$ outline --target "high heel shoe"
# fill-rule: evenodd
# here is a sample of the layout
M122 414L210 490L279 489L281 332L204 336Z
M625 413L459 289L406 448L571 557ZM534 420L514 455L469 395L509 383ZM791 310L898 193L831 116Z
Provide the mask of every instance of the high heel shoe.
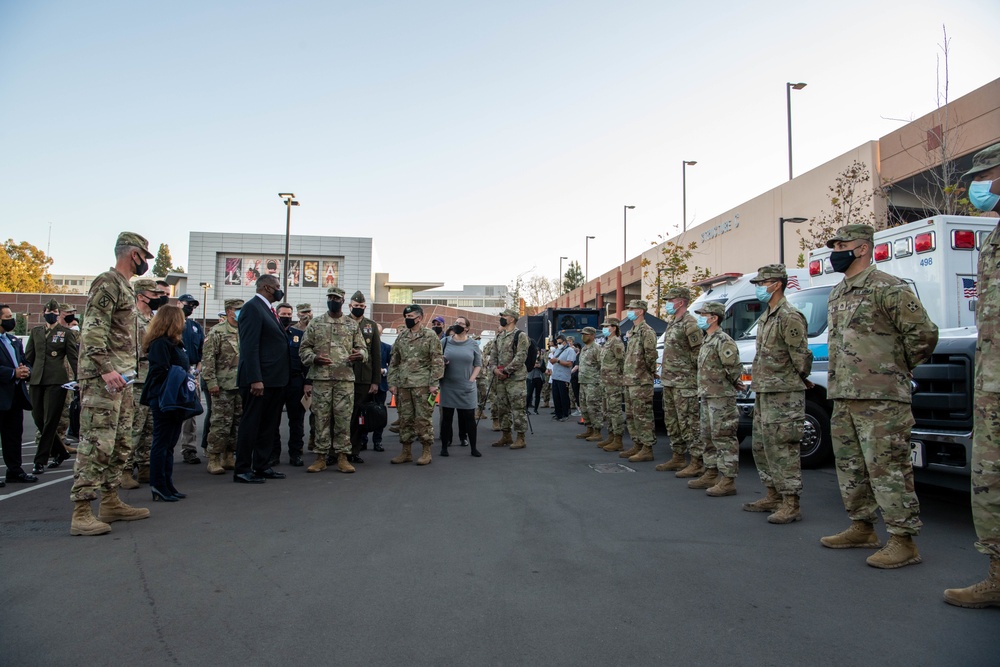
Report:
M155 501L175 502L179 500L176 496L165 493L159 490L155 487L149 486L152 493L152 500Z
M178 499L182 499L187 497L188 494L182 493L177 490L171 485L169 488L169 493L173 496Z

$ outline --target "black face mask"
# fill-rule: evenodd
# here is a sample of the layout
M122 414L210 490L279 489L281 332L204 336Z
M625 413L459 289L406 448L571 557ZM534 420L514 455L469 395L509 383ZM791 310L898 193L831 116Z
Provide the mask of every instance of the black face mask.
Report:
M4 332L8 332L13 331L16 326L16 319L12 318L10 319L6 319L0 320L0 327Z
M339 316L342 311L343 302L341 301L330 300L327 302L329 313L334 316Z
M279 317L278 320L282 327L286 329L291 325L292 319L291 317Z
M452 328L455 334L461 334L465 331L465 327L459 324L455 324Z
M501 317L499 320L499 324L501 327L505 327L509 324L507 318L505 318Z
M149 269L149 264L144 258L136 268L136 275L141 276L145 274Z
M154 299L149 299L149 307L154 311L159 309L168 304L169 300L169 296L164 295Z
M189 305L185 305L181 307L183 311L185 315L186 316L191 316L194 311L194 306Z
M417 323L415 319L405 318L404 319L405 324L408 329L411 329L415 327Z
M76 320L76 316L72 314L65 316L64 320L66 324L70 324L72 323Z
M835 251L831 253L830 258L831 265L836 272L845 273L855 260L854 249L851 250Z
M355 318L359 318L363 317L365 310L364 308L352 308L351 313Z
M51 325L56 323L59 317L57 313L46 313L42 316L46 322Z
M440 336L442 334L443 330L440 326L434 326L432 328L435 333Z
M282 301L285 295L282 289L276 289L273 294L272 302Z

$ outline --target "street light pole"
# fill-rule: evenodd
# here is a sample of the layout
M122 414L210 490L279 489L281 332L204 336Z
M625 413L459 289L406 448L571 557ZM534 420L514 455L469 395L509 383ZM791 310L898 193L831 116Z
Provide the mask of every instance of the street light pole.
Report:
M203 309L203 316L202 329L204 332L207 328L207 296L208 290L213 287L210 283L206 282L201 282L200 285L203 289L204 293L203 299L201 305Z
M561 256L559 259L560 263L558 285L559 283L559 296L563 295L562 294L562 287L563 275L562 264L563 260L569 259L567 257Z
M692 166L697 164L697 161L692 161L684 160L682 163L682 194L683 216L683 220L682 231L686 232L686 224L687 220L686 213L686 166Z
M807 84L802 82L794 83L786 82L787 125L788 137L788 156L789 180L793 179L792 156L792 136L791 113L791 97L790 93L792 89L799 90L803 89Z
M286 230L285 241L284 262L282 271L283 279L283 291L287 297L288 292L288 278L290 230L290 218L292 206L299 206L299 202L295 200L295 195L292 193L279 193L279 195L285 202L287 211L286 216Z
M636 208L635 206L629 205L625 205L624 208L623 239L623 266L627 261L627 210Z
M597 238L593 236L586 236L585 245L585 280L584 285L589 281L589 240Z
M806 222L808 218L798 217L793 217L789 218L779 217L779 264L785 264L784 249L784 223L794 223L796 224Z

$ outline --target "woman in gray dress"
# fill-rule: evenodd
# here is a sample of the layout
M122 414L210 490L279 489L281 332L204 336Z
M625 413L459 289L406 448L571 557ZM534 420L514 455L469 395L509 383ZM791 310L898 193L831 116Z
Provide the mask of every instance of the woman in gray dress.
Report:
M477 448L475 412L477 405L477 379L482 367L482 354L476 341L469 337L470 321L463 317L457 317L453 326L454 334L443 341L443 349L445 360L445 373L440 382L440 430L442 445L441 456L448 457L448 448L452 441L454 413L457 409L460 434L467 435L471 449L471 455L477 457L482 456Z

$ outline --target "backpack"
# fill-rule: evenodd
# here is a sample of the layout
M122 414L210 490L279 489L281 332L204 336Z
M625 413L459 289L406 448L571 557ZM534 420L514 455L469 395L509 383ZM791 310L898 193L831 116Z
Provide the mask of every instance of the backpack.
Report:
M538 355L538 350L534 342L529 337L529 346L525 361L525 367L528 372L531 372L534 368ZM515 355L518 341L518 336L523 333L520 329L514 329L514 338L512 346L512 349Z
M373 400L370 400L362 404L358 417L358 427L361 432L366 433L378 432L384 429L387 424L387 411L384 403L378 403Z

